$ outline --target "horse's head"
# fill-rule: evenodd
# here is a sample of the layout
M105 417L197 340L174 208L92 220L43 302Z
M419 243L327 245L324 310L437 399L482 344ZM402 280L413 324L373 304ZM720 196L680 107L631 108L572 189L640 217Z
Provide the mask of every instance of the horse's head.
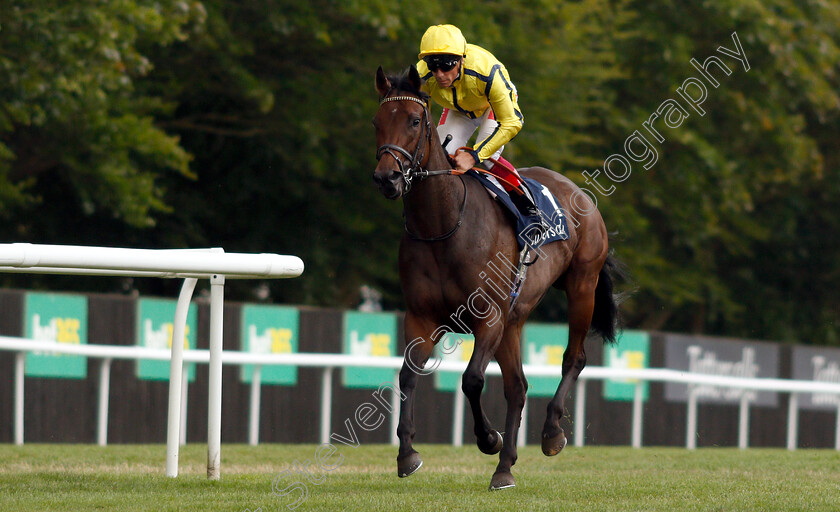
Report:
M415 67L411 66L404 77L387 77L380 66L376 72L376 88L381 97L380 107L373 121L376 133L378 163L372 178L385 196L390 199L396 199L409 191L412 179L428 160L432 140L431 125L427 106L428 96L421 92L421 80Z

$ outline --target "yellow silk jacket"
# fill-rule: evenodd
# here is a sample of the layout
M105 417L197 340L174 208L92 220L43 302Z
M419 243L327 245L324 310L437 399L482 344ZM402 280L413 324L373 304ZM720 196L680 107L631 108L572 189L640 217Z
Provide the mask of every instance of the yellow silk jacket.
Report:
M487 108L492 108L495 118L499 124L498 128L483 141L478 141L474 149L482 162L513 138L521 129L524 119L517 102L518 98L515 86L511 81L506 68L488 51L476 45L468 44L465 58L459 75L451 87L445 89L440 87L424 61L420 60L417 65L418 72L424 81L423 90L429 94L434 101L446 108L458 111L474 119L483 115Z

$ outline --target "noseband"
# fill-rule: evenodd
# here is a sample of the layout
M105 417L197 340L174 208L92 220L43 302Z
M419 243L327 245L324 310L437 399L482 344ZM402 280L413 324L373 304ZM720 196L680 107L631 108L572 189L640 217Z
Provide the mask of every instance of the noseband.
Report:
M403 148L393 144L385 144L378 148L376 156L378 162L384 154L390 155L396 161L405 184L405 193L408 193L411 187L412 181L415 177L423 178L434 174L422 168L420 163L424 156L424 145L428 147L431 143L432 134L427 105L422 99L412 96L393 96L385 98L380 102L380 106L386 102L397 101L413 101L423 106L423 128L425 132L425 144L423 144L423 134L421 133L420 140L417 145L413 155ZM407 163L397 155L397 153L409 161Z

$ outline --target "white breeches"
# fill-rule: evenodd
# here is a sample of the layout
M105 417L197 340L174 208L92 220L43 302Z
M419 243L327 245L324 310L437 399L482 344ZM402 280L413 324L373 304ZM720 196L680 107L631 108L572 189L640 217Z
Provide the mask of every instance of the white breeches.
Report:
M452 139L446 147L448 153L453 154L460 148L466 146L473 134L478 130L476 141L480 142L486 139L495 130L498 125L491 108L487 108L484 114L480 117L473 119L456 110L444 109L437 130L442 143L447 135L451 135ZM501 156L504 146L490 156L495 159ZM489 159L482 163L486 167L492 167L492 163Z

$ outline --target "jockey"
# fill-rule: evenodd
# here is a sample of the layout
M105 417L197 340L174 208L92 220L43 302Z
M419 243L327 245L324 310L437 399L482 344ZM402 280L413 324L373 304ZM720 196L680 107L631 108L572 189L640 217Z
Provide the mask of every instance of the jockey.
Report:
M520 212L540 225L539 215L531 197L525 192L518 174L510 163L500 156L504 147L521 129L524 119L517 102L518 95L505 67L488 51L478 46L467 43L460 30L452 25L436 25L428 28L421 40L417 69L423 81L423 90L444 108L437 129L442 141L448 134L452 136L452 147L456 148L454 159L458 169L465 171L480 164L497 177ZM477 129L476 147L465 151L457 150L465 145Z

